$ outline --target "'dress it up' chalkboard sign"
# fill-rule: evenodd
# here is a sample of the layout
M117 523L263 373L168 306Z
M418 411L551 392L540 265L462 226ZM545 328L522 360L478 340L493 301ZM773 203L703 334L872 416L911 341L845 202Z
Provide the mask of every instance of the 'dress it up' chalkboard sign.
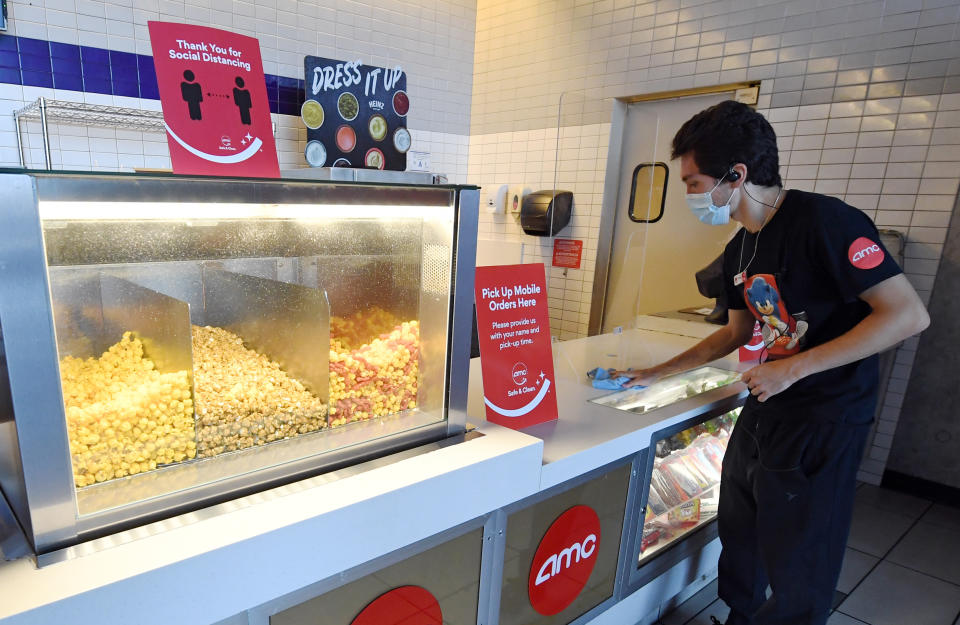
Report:
M305 101L301 109L301 117L308 130L305 154L308 164L315 167L327 166L384 169L402 171L406 169L406 154L412 143L406 120L411 105L406 92L406 75L399 67L392 69L363 65L361 61L347 62L311 56L305 56Z

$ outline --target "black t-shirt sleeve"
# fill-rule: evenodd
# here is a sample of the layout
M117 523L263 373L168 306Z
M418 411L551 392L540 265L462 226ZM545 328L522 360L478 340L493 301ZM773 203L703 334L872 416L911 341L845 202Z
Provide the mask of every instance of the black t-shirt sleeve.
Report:
M734 284L734 278L737 271L736 260L736 256L739 251L743 241L744 232L738 232L726 247L724 253L724 267L723 276L724 288L726 292L727 305L728 309L741 310L746 309L742 284L738 286Z
M818 207L815 211L817 217L812 229L814 258L818 261L825 273L825 278L831 279L845 300L852 301L866 290L885 280L903 272L896 261L882 243L876 227L870 219L859 210L838 200Z

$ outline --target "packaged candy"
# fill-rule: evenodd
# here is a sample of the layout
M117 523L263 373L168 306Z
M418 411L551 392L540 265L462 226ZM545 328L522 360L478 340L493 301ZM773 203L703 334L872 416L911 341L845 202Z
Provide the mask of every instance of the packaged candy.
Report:
M699 523L701 516L701 503L699 499L694 499L684 503L670 511L668 515L668 521L672 526L689 527L693 526Z
M666 512L668 508L658 493L656 489L652 487L649 491L648 498L648 516L655 516L660 515Z
M688 498L683 491L674 485L672 480L668 479L661 464L660 468L656 465L651 475L651 486L657 493L667 508L670 508L678 505Z
M697 483L699 493L709 488L715 482L710 479L698 468L694 459L695 451L691 447L680 457L680 461Z
M655 528L644 532L641 541L641 551L645 550L659 541L661 534L661 530Z
M685 500L697 494L702 490L697 481L690 472L683 464L679 457L671 457L664 461L663 465L670 480L676 487L679 492L686 495L682 497Z

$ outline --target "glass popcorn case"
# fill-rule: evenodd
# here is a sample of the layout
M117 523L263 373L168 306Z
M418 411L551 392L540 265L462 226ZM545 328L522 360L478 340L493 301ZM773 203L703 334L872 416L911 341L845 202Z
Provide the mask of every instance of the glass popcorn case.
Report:
M318 182L207 179L157 175L103 175L2 172L0 182L7 195L0 240L0 316L10 388L0 414L0 487L38 555L122 529L464 431L478 197L476 188Z

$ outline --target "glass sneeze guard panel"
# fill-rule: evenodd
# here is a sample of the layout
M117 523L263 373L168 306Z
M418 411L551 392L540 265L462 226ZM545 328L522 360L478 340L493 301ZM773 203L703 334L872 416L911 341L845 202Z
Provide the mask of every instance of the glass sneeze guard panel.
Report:
M647 387L635 387L590 399L590 402L638 414L642 414L735 382L740 379L741 374L713 367L706 366L659 380Z

